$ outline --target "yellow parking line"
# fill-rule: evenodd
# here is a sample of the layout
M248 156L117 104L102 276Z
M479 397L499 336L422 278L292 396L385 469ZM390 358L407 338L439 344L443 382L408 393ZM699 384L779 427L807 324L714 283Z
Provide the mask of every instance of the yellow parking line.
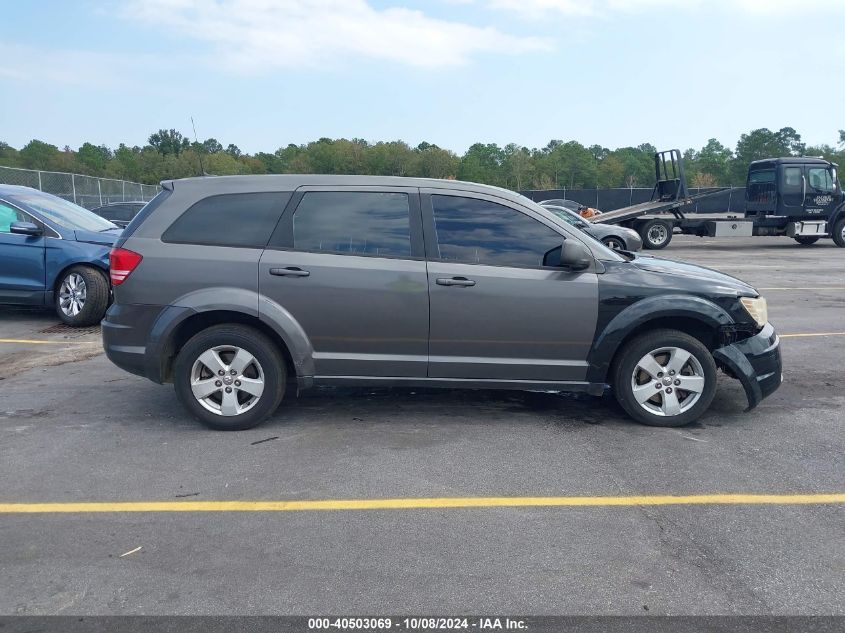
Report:
M687 495L528 497L469 497L315 500L263 501L185 501L107 502L33 503L0 503L0 514L59 513L78 513L251 512L327 511L480 508L513 507L590 507L684 505L786 505L845 504L845 493L813 493L809 494L709 494Z
M100 341L56 341L40 340L18 339L4 339L0 339L0 344L22 344L45 345L73 345L96 344L100 344Z
M782 334L777 335L781 338L789 338L812 337L820 337L841 336L845 336L845 332L829 332L827 333L804 333Z

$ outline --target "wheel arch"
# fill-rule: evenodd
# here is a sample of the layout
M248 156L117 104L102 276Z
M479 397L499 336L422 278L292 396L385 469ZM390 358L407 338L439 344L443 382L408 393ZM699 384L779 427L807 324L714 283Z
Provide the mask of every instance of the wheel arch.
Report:
M58 292L59 286L64 277L72 268L79 267L84 267L91 268L102 274L105 278L106 282L110 285L110 281L108 268L104 266L99 262L85 259L79 259L69 262L65 262L61 268L54 277L51 285L49 288L54 293Z
M588 358L588 381L606 383L611 367L619 352L629 340L646 332L658 329L673 329L689 334L702 342L711 352L720 346L719 333L721 328L734 323L732 317L723 309L714 303L700 297L681 295L664 295L641 300L629 306L613 317L596 337Z
M830 216L828 221L828 225L831 229L831 233L835 224L841 219L845 218L845 201L838 206L834 210Z
M252 327L268 336L276 345L282 355L289 378L296 380L300 386L307 386L314 373L313 349L303 329L290 313L271 301L245 290L237 289L231 299L246 299L243 294L251 295L248 301L221 302L220 293L212 293L213 302L206 303L194 300L185 302L193 305L171 305L164 309L151 329L145 356L146 374L153 381L162 383L171 381L174 360L180 349L193 335L211 326L226 323L235 323ZM262 305L261 313L257 308L259 301Z

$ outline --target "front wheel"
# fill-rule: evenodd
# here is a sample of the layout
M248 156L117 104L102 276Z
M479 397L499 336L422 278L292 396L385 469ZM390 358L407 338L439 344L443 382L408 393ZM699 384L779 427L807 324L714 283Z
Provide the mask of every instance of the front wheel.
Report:
M841 247L845 247L845 218L842 218L835 224L832 237L837 246Z
M174 386L179 400L198 419L209 428L227 431L244 430L257 426L275 411L284 395L286 375L284 363L275 343L254 328L233 324L210 327L191 338L178 353L174 366Z
M601 241L605 244L604 245L613 250L618 251L622 251L627 250L624 242L620 238L614 237L608 237Z
M617 357L612 372L613 388L617 401L632 418L645 425L663 427L680 427L691 423L697 419L709 408L716 391L716 365L707 347L696 338L677 330L655 330L638 337L627 343Z
M653 250L659 250L665 248L670 242L672 238L673 227L671 223L664 220L651 220L641 227L640 232L645 248Z
M110 296L109 284L104 274L89 266L74 266L66 272L58 283L55 298L56 313L61 320L68 325L75 327L83 327L95 325L101 321L109 304Z
M794 238L796 242L800 245L807 246L814 244L819 241L820 237L810 236L798 236Z

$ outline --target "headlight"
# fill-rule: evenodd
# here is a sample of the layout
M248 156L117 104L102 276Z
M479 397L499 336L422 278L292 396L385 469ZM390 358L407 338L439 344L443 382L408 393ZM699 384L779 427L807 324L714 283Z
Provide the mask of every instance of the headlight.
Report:
M768 321L767 306L766 298L760 297L754 298L746 297L742 297L740 300L743 306L750 316L751 316L760 328L764 327Z

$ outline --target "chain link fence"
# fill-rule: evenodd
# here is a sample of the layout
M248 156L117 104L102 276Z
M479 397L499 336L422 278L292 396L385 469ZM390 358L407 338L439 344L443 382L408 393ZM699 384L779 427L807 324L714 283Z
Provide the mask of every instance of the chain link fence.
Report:
M0 184L22 185L55 195L89 209L115 202L143 201L148 202L160 191L159 185L150 185L134 182L61 172L55 172L23 169L0 166Z

